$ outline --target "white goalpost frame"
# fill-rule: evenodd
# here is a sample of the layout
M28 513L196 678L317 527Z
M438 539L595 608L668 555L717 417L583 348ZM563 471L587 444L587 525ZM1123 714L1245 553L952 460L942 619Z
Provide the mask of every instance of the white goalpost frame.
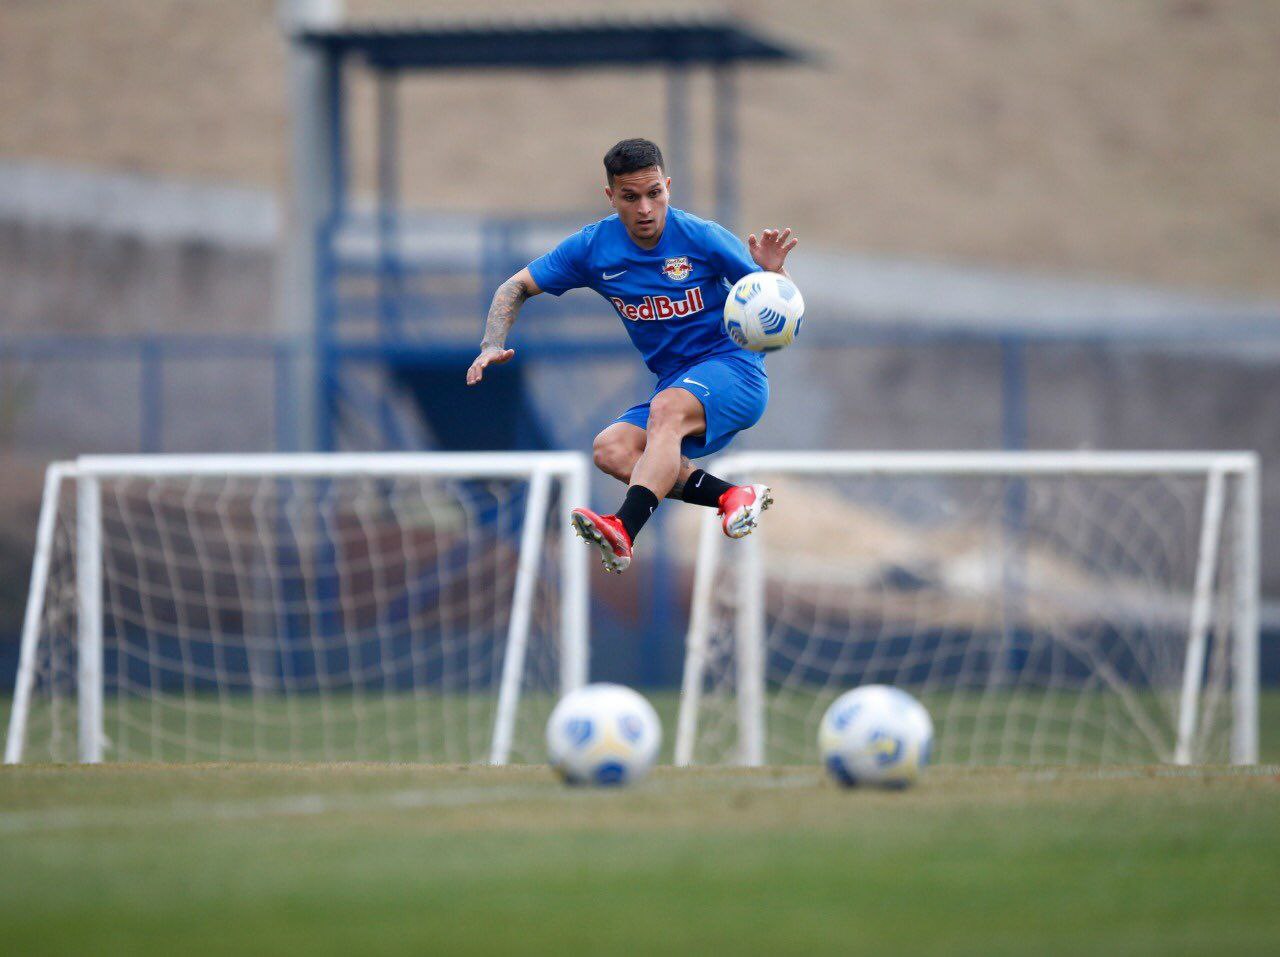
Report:
M505 764L510 756L537 573L537 558L544 540L552 480L561 482L562 501L586 501L589 482L589 460L577 452L427 453L250 454L82 456L74 462L53 463L47 469L22 636L13 707L6 738L4 763L22 762L38 653L39 632L51 564L57 509L64 481L76 484L77 698L79 758L83 764L103 761L103 624L101 479L132 477L226 476L279 478L300 477L384 477L525 478L530 483L526 514L522 524L512 612L508 627L490 755L491 764ZM564 534L560 545L563 575L559 641L561 695L586 684L589 667L589 554L572 535Z
M77 477L77 534L76 577L78 637L77 677L80 762L85 763L100 763L103 755L104 724L103 701L103 630L101 489L98 475L80 473Z
M506 765L510 754L531 615L531 602L535 582L536 562L545 533L545 514L550 491L550 482L546 472L534 473L522 528L513 601L513 612L509 624L489 763L496 765Z
M766 634L765 581L761 552L761 538L752 535L746 541L738 582L738 605L743 619L736 637L738 651L737 662L738 713L742 764L754 767L764 765L766 728L765 713L765 686L764 647Z
M1177 474L1206 477L1206 489L1179 707L1174 762L1191 764L1219 547L1227 479L1236 480L1234 558L1231 761L1236 764L1255 764L1258 759L1259 609L1260 597L1260 485L1258 456L1251 452L896 452L747 452L720 457L710 468L727 479L772 470L794 475L897 475L1000 476L1093 475L1105 476ZM739 597L733 639L736 650L738 762L748 767L764 764L766 727L764 641L765 637L764 574L758 532L748 540L739 572ZM722 544L715 515L707 518L700 531L674 758L677 767L692 764L710 636L712 592Z
M24 616L12 712L7 732L4 763L16 763L21 761L31 694L34 683L37 644L51 562L58 503L63 481L74 474L74 464L67 462L51 463L46 472L38 523L32 570Z
M1197 704L1202 689L1204 664L1212 607L1212 583L1217 561L1225 494L1223 471L1214 468L1209 474L1202 517L1190 627L1178 714L1178 733L1174 763L1189 765L1192 760L1192 750L1197 720Z

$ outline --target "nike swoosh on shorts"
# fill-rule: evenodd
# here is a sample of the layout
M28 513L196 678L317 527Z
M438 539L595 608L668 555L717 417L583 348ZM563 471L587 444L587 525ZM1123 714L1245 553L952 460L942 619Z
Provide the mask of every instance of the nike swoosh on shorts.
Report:
M709 387L702 383L687 377L685 377L682 381L699 387L705 390L708 396L712 393Z

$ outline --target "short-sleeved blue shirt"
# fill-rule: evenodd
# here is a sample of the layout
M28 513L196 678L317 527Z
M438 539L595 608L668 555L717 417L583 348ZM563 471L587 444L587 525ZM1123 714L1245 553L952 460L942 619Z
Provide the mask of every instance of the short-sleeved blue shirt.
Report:
M720 225L671 206L659 242L650 250L635 244L616 214L580 230L528 266L535 283L544 291L557 296L573 288L588 287L610 301L650 370L661 379L708 358L722 354L747 358L763 367L763 356L740 349L723 330L723 307L728 292L740 277L759 270L742 241Z

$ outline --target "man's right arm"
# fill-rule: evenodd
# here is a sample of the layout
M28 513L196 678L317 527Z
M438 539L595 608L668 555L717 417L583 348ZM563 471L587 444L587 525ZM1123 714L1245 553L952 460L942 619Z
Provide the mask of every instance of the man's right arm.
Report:
M523 303L529 298L541 292L527 267L522 269L498 287L491 303L479 354L467 371L466 380L468 385L475 385L482 380L484 369L491 364L505 363L515 356L514 350L506 348L506 338Z

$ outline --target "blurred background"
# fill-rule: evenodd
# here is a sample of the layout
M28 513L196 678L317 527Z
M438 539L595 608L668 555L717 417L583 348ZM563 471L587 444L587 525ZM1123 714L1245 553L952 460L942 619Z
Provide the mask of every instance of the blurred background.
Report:
M674 203L746 232L789 224L801 239L792 268L808 302L805 340L769 362L774 397L764 421L736 447L763 449L1255 449L1263 456L1264 630L1280 631L1280 470L1280 58L1280 5L1268 0L853 0L715 5L603 2L554 5L346 0L2 0L0 12L0 682L11 683L44 466L88 452L579 448L650 385L609 305L589 294L533 300L511 338L519 359L470 393L461 386L495 285L580 225L606 215L600 157L618 138L649 136L668 154ZM669 517L651 532L655 561L620 580L595 577L595 676L654 686L677 681L688 586ZM1280 680L1274 640L1264 642L1263 679ZM600 479L595 495L610 503L618 490Z

